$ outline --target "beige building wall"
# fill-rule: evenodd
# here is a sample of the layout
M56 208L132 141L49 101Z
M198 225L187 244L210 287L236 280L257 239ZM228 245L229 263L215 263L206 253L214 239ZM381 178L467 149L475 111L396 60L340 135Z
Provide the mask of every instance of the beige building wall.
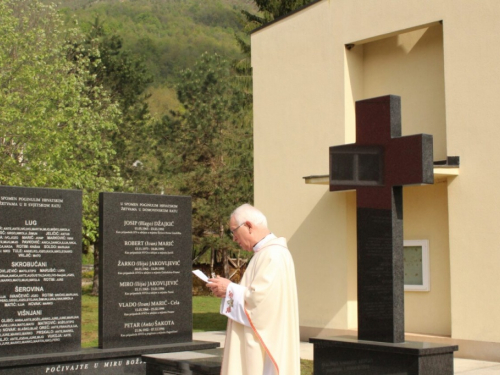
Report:
M361 74L363 84L362 92L353 96L355 101L359 95L362 99L392 94L400 96L402 100L402 136L420 133L433 134L434 160L445 160L447 155L446 150L446 129L444 83L443 39L442 27L438 22L437 24L353 47L346 55L349 61L353 52L358 48L363 51L354 55L357 60L361 54L363 70Z
M255 205L265 210L274 233L287 237L296 263L302 332L320 332L325 329L341 331L356 328L356 273L355 194L351 192L330 193L327 186L305 184L303 176L328 174L328 146L354 142L354 101L370 97L391 94L402 96L403 134L429 133L434 136L435 161L449 156L461 156L460 176L441 179L431 186L404 188L405 239L429 239L431 259L431 292L405 292L407 331L426 334L447 335L457 339L500 343L500 282L496 265L500 264L500 232L497 228L500 218L500 198L496 191L500 181L498 142L500 134L500 48L498 42L500 31L500 1L488 0L323 0L255 32L252 36L252 61L254 80Z
M420 240L425 239L429 241L430 283L430 292L405 292L405 331L413 333L443 336L451 336L450 258L449 254L447 180L439 179L434 185L404 188L404 205L403 209L404 225L404 240Z
M257 44L254 40L265 33L258 33L253 36L253 66L260 74L254 74L254 106L259 109L254 112L255 200L257 207L261 207L268 217L269 224L275 233L288 238L290 248L300 250L293 253L297 269L298 290L301 306L301 325L314 327L331 326L347 328L347 278L346 209L345 194L329 194L324 186L306 186L302 177L311 174L323 174L328 168L328 148L331 142L344 143L343 115L339 117L331 97L343 97L343 78L330 68L333 59L342 64L343 56L335 56L329 38L329 28L316 28L305 34L298 31L293 23L283 22L280 29L272 28L265 31L266 36ZM313 14L306 12L295 19L306 23L319 21L328 25L330 17L328 13ZM324 48L319 48L310 42L311 38L323 42ZM332 85L323 85L327 82L337 82ZM301 92L297 95L298 86Z

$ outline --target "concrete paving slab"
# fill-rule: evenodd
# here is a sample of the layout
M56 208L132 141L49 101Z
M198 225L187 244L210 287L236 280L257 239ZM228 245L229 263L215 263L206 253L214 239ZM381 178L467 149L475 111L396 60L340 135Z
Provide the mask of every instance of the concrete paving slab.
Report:
M207 332L193 332L193 340L207 341L218 342L220 343L220 347L224 347L226 332L224 331L211 331Z
M470 359L454 358L454 374L469 375L488 375L493 374L500 375L500 363L495 362L479 361Z
M312 344L304 342L301 342L300 345L300 355L301 359L312 360L313 360L313 348Z

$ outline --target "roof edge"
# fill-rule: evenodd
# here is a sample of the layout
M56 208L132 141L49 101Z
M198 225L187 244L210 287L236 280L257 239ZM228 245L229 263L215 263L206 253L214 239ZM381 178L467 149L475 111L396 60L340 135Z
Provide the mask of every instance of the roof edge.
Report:
M251 35L256 32L268 27L269 26L280 21L293 15L313 5L322 1L324 0L313 0L311 3L304 5L285 15L279 17L266 24L259 27L251 31L250 34Z

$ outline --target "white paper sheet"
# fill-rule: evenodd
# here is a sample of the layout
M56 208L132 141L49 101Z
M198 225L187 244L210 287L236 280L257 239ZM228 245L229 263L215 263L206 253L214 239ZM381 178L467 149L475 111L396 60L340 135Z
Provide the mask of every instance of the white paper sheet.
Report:
M193 270L192 272L199 278L204 281L204 282L209 283L208 278L202 271L198 270Z

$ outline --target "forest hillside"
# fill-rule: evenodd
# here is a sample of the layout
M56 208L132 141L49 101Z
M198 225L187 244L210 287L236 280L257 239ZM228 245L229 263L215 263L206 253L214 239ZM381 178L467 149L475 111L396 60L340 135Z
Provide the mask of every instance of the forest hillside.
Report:
M257 9L252 0L65 0L57 5L69 24L75 21L84 32L88 32L98 19L106 33L119 35L123 40L123 49L138 57L142 58L153 77L153 81L148 89L151 96L148 100L151 113L158 118L172 109L177 109L178 103L174 87L178 82L181 70L192 67L204 52L217 53L230 61L241 59L242 55L235 36L245 37L242 31L246 21L242 14L242 10L256 13ZM45 0L46 4L53 1Z

